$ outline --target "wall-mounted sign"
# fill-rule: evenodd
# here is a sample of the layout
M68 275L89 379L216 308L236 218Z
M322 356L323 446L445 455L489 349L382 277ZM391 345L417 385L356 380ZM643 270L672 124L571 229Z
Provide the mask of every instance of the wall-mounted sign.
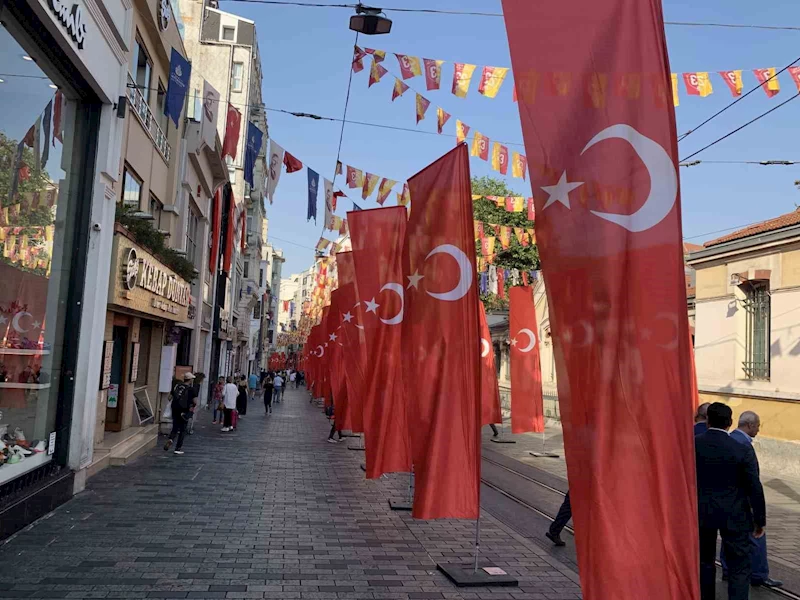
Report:
M129 381L132 383L137 381L138 375L139 358L140 348L140 343L132 343L131 361L130 376Z
M58 20L64 27L67 33L76 44L79 49L83 49L84 43L87 33L86 23L83 16L81 6L75 3L71 4L64 0L48 0L48 5L51 10ZM164 0L168 3L170 0Z
M103 368L102 372L101 389L106 389L109 387L111 379L111 368L114 346L113 341L105 341L104 346Z
M163 31L167 29L170 23L171 17L171 9L170 0L159 0L158 11L158 18L160 29Z
M118 404L119 394L119 384L112 384L108 386L107 399L107 408L117 408Z
M188 283L124 235L117 233L114 237L113 263L114 273L109 292L109 303L131 310L155 316L169 321L184 322L188 320L188 310L190 302L191 288Z

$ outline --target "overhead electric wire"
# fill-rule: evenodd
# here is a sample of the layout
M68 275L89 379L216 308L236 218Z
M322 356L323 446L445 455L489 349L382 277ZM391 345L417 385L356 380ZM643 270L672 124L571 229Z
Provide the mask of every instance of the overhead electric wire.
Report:
M680 162L684 162L731 136L785 105L800 96L800 91L798 93L747 122L724 135L707 145L684 158L680 159Z
M758 85L747 92L715 113L695 127L687 131L678 138L678 142L682 141L687 137L711 121L748 96L753 93L773 79L800 61L800 56L793 61L778 71L772 76L765 80L763 83Z
M777 31L783 30L790 31L800 31L800 26L785 26L705 22L669 21L664 21L665 25L674 26L727 28L742 29L753 29ZM492 12L421 8L413 8L384 6L375 8L382 11L431 14L491 17L499 18L504 16L503 13ZM361 4L330 4L311 2L303 2L288 0L224 0L229 2L250 3L281 6L293 6L311 8L320 8L355 9L358 7L371 8L373 7Z

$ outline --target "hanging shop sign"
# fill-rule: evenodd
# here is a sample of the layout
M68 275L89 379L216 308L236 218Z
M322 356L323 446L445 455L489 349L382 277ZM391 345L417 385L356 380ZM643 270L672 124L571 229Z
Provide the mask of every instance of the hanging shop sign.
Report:
M48 6L58 20L62 25L71 39L74 41L79 49L83 49L84 43L87 33L87 28L85 19L80 5L76 3L71 4L62 0L48 0Z
M109 299L110 304L176 322L184 322L188 320L191 291L191 285L125 236L117 232L115 235L113 259L115 272L110 286Z

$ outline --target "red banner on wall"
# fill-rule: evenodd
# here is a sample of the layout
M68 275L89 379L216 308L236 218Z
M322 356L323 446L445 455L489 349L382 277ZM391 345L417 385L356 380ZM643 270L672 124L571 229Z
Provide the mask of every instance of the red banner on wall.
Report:
M593 73L643 73L653 82L637 101L610 95L602 108L577 107L569 98L558 94L520 93L519 105L527 159L538 168L530 176L536 207L536 234L547 291L559 396L583 596L587 600L640 600L645 589L652 600L696 600L699 595L698 573L699 557L694 441L689 415L693 413L691 355L685 290L674 110L667 109L672 87L660 0L618 0L533 3L528 0L502 0L517 89L532 90L551 73L581 88ZM598 182L630 192L630 206L607 207L586 182ZM664 423L686 423L664 435Z
M510 287L509 331L511 338L510 356L511 370L511 413L512 433L534 432L539 433L544 432L543 400L538 330L535 307L531 287Z
M481 392L480 357L476 349L480 338L478 294L474 280L475 266L475 246L473 238L473 213L467 145L462 144L408 180L414 206L409 218L404 255L405 272L408 280L403 327L403 362L408 382L427 382L416 387L409 396L409 424L416 481L412 515L416 518L477 518L479 514Z

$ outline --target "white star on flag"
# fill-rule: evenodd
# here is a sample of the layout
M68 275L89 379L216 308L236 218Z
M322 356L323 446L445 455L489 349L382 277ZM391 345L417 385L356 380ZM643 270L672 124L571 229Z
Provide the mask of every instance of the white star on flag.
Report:
M414 274L406 277L410 281L406 289L413 287L418 290L419 281L425 276L420 275L416 269Z
M352 319L352 315L348 310L348 312L343 314L342 318L344 322L348 322L349 323Z
M543 208L543 210L556 202L560 202L569 209L570 208L569 196L569 192L583 185L583 182L575 182L569 183L567 180L566 171L564 171L561 176L557 184L553 186L542 186L541 189L549 194L549 198Z
M517 341L516 338L512 338L514 339L511 339L511 345L515 347L517 345Z
M380 305L375 302L375 298L374 298L370 301L365 301L366 308L366 312L371 312L376 313L377 309Z
M332 341L336 341L337 337L335 333L333 333L329 335L329 340Z
M41 325L42 324L38 321L34 321L31 326L35 329L40 329Z
M8 322L6 317L0 315L0 324L5 324Z

